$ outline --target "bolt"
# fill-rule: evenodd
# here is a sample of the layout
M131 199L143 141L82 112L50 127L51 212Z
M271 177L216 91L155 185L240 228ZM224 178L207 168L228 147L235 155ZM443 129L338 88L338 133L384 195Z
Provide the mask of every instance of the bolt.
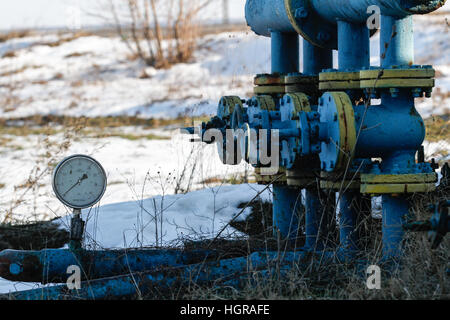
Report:
M10 266L10 273L14 275L16 275L20 274L23 270L22 266L16 263L12 263Z
M390 88L391 97L396 98L397 98L400 91L398 88Z
M321 98L323 97L319 98L319 105L322 106L323 106L324 102L323 98Z
M334 113L333 120L335 123L338 119L338 117L337 113ZM356 116L355 117L356 119Z
M295 18L298 19L302 19L307 18L308 14L308 11L303 7L298 8L295 12Z
M322 42L326 42L330 40L330 34L327 32L321 32L323 31L319 32L317 36L317 40L321 41Z
M326 162L322 162L321 167L322 170L325 171L327 167L326 164Z
M335 166L334 162L332 160L330 163L330 168L332 168L332 170Z
M412 91L412 95L414 98L418 98L422 96L423 92L421 88L415 88L410 91Z

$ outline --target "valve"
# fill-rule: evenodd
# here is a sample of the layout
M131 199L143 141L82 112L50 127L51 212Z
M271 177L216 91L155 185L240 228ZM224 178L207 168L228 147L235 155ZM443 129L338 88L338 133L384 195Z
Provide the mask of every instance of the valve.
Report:
M429 220L412 222L404 225L403 228L408 231L419 232L424 232L428 231L428 237L431 243L431 248L436 249L449 231L450 227L449 211L450 205L450 200L446 200L439 203L430 207L429 210L434 210L434 214Z

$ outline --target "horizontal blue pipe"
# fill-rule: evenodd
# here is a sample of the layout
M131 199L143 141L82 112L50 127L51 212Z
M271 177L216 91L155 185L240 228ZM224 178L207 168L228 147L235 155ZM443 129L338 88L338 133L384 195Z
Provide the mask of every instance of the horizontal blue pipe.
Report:
M116 250L88 251L80 250L78 256L69 250L57 249L48 249L40 251L29 251L5 250L0 253L0 277L14 281L52 283L65 282L68 277L67 270L68 266L74 265L82 267L82 279L96 279L124 274L132 272L141 272L166 267L175 267L200 262L206 259L216 256L212 250L196 250L192 251L170 250L154 250L150 249L134 250Z
M299 8L304 3L309 9L313 8L320 16L332 23L342 20L355 23L365 23L371 14L367 12L368 7L372 5L377 5L380 9L382 14L402 18L414 14L422 14L434 11L441 7L445 2L445 0L305 0L301 1L289 0L299 7L294 7L294 11ZM246 4L245 13L247 23L256 34L269 37L271 31L280 32L295 32L287 15L285 5L285 0L247 0Z
M32 290L22 291L0 296L1 299L7 297L18 300L50 300L73 299L102 299L134 296L138 294L145 295L151 294L152 290L158 292L166 290L177 290L179 286L183 286L191 284L201 285L220 282L237 287L243 284L238 278L244 273L255 271L273 270L272 267L287 270L297 263L303 265L302 261L310 257L310 253L303 251L295 252L261 252L254 253L247 257L228 259L215 262L197 264L162 271L147 273L138 273L86 282L81 282L81 290L69 290L66 285L61 285ZM335 252L316 252L314 256L322 263L332 263L350 261L351 257L343 249ZM304 264L305 269L310 262Z
M285 9L284 0L247 0L245 8L245 15L247 23L256 34L269 37L271 32L296 33L288 17Z
M385 157L399 150L415 152L419 149L425 137L425 126L422 118L416 110L414 106L414 99L407 90L400 90L396 98L391 97L390 93L382 94L382 104L367 108L363 105L355 106L356 126L356 130L359 135L355 152L356 158L362 158Z
M308 1L321 17L331 22L335 22L338 20L343 20L356 23L365 23L372 12L367 12L368 7L374 5L379 7L383 15L398 17L405 17L414 14L425 14L436 10L442 6L446 1L430 0L312 0Z

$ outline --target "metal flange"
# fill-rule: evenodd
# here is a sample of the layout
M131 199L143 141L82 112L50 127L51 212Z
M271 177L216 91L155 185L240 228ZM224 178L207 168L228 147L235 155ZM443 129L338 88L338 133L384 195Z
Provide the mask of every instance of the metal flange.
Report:
M360 89L360 72L350 72L330 71L326 71L328 72L323 72L319 74L319 90L336 91L345 90Z
M435 70L430 66L413 66L409 67L395 68L390 69L372 68L368 70L360 70L360 86L362 89L377 88L419 88L425 91L434 87L435 83L434 76L435 78Z
M302 112L310 112L311 108L308 96L303 93L287 93L281 100L281 105L280 109L281 113L281 120L289 124L291 129L300 128L299 113ZM300 136L296 137L287 137L281 141L281 151L282 165L290 169L298 160L298 147L301 145Z
M321 17L314 9L309 0L284 0L286 12L291 23L295 30L306 40L314 45L322 48L337 49L338 40L337 37L337 29L336 25L329 22Z
M217 111L217 116L223 120L226 121L230 121L233 113L236 106L237 105L241 108L243 108L243 103L239 96L225 96L220 99Z
M318 89L318 85L319 81L318 76L304 75L300 73L290 74L285 77L285 89L286 93L296 93L301 92L307 94L311 96L318 96L320 93Z
M287 185L292 186L303 188L309 187L313 186L316 182L317 177L315 176L313 171L298 170L294 169L295 170L287 170L286 174L287 176Z
M433 191L436 189L436 182L438 181L438 177L436 173L421 173L417 174L361 174L361 183L360 192L364 194L400 194L421 193L425 193Z
M321 176L320 187L324 189L330 189L338 191L343 190L360 190L360 173L348 173L346 178L344 181L342 173L331 173L322 171L320 175Z
M326 123L329 137L328 140L322 143L320 154L321 166L322 171L331 172L346 170L348 162L352 160L356 144L356 136L355 117L352 103L348 95L344 92L326 92L319 100L320 123Z
M285 93L285 84L284 86L285 78L283 75L277 74L260 74L255 76L254 81L255 86L254 89L254 93L258 95L262 95L281 94Z
M259 184L266 185L270 184L285 185L287 184L286 169L282 168L279 169L279 173L276 175L261 175L261 168L255 168L255 178L257 183Z

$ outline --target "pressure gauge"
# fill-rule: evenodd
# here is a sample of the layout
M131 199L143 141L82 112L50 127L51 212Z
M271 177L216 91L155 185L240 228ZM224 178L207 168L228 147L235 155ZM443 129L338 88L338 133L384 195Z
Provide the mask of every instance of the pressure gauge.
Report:
M52 182L53 189L58 199L64 204L73 209L81 209L90 207L96 204L101 198L106 190L107 180L105 172L100 163L91 157L84 155L73 155L63 160L54 170Z

